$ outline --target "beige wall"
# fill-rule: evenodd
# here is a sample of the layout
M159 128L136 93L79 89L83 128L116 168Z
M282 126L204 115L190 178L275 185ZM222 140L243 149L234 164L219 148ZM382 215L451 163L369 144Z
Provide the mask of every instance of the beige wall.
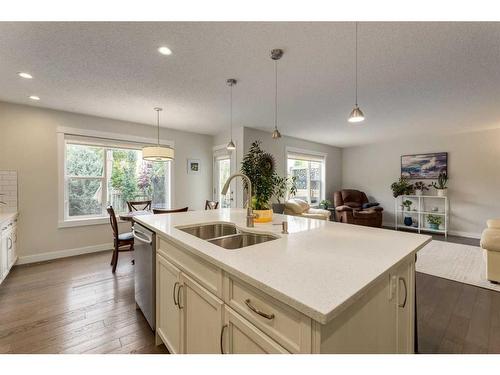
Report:
M448 162L449 184L448 194L450 201L450 233L478 238L488 218L500 217L500 129L486 131L455 134L443 136L429 135L370 145L346 148L343 152L343 187L363 190L373 199L381 203L385 209L384 222L389 225L393 225L394 215L394 203L389 185L400 177L400 155L433 152L448 152Z
M271 138L271 133L251 128L244 128L244 151L247 152L252 142L256 140L262 140L262 149L273 154L276 160L276 168L278 173L283 176L286 171L286 147L291 147L305 150L318 152L326 154L326 165L325 172L326 176L325 187L325 199L333 200L333 193L342 186L342 149L337 147L322 144L303 140L291 137L285 136L277 140Z
M104 245L112 242L109 225L99 225L58 229L58 170L56 129L60 126L87 129L145 137L154 137L154 129L150 126L64 112L0 102L0 170L17 170L19 185L19 222L20 256L24 257L59 251ZM213 137L211 136L166 129L161 129L161 138L175 141L176 157L173 169L174 193L172 207L188 206L192 209L202 209L205 201L211 197L212 173L212 153ZM200 175L187 175L187 162L188 158L201 159L202 170ZM125 223L123 229L130 228ZM30 257L34 261L40 257Z

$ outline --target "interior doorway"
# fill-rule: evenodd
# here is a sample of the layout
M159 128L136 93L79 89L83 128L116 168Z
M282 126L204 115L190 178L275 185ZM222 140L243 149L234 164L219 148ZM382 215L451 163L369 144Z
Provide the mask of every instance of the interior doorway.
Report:
M229 176L234 173L234 159L233 153L229 152L224 146L219 146L214 148L213 159L213 201L220 201L219 206L221 208L235 208L235 195L234 197L235 187L234 182L232 182L229 191L225 196L221 196L222 189Z

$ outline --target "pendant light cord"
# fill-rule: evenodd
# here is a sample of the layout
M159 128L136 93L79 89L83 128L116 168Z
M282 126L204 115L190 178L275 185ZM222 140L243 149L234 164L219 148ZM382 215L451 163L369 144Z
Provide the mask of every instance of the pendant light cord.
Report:
M275 61L275 117L274 115L275 130L277 130L277 122L278 104L278 79L277 64L277 60L273 60Z
M157 138L158 148L160 145L159 139L160 133L160 128L159 115L160 117L159 112L161 111L157 110Z
M233 115L232 111L233 105L233 96L232 92L233 88L233 84L231 84L230 87L230 139L232 142L232 127Z
M358 22L356 22L355 25L355 106L358 107Z

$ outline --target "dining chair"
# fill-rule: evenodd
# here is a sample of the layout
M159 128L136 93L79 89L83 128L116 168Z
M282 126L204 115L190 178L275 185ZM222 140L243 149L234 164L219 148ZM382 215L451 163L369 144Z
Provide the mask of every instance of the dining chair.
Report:
M151 200L146 200L142 201L127 201L127 205L130 212L134 211L138 211L151 210L151 206L152 202Z
M156 214L174 213L181 212L186 212L188 211L188 207L183 207L185 208L175 209L157 209L153 208L153 213Z
M219 202L217 201L212 201L206 200L205 206L205 210L210 210L217 209L219 204Z
M119 252L130 251L134 251L134 238L132 232L128 232L120 234L118 230L118 225L116 216L114 210L112 206L108 206L107 211L110 217L110 223L112 228L114 240L114 248L110 266L113 266L112 272L115 273L118 261L118 256ZM120 249L125 246L129 247L126 249Z

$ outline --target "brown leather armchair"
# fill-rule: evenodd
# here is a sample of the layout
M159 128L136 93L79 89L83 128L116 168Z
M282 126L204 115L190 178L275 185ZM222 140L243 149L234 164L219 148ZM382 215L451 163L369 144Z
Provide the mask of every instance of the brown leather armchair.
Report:
M337 221L345 223L368 226L375 227L382 227L382 214L383 208L378 206L367 208L363 208L363 205L369 203L368 199L365 193L357 190L349 189L334 192L334 203L337 217Z

